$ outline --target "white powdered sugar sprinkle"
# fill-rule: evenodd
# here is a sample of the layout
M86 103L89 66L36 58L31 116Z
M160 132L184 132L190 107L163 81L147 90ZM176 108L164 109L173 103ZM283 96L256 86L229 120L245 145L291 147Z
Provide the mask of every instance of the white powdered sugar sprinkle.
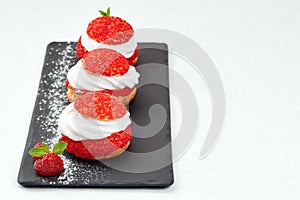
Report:
M65 84L67 73L70 67L76 63L75 43L51 43L48 48L41 80L38 92L37 102L38 100L38 114L36 117L36 123L40 130L40 141L47 143L51 149L58 142L61 136L57 130L59 117L61 113L68 103ZM92 182L105 182L109 177L110 171L108 168L97 163L92 162L87 165L88 161L77 159L67 153L60 156L63 160L65 169L58 177L41 177L41 181L45 184L54 185L64 185L75 184L79 182L82 184L89 184Z

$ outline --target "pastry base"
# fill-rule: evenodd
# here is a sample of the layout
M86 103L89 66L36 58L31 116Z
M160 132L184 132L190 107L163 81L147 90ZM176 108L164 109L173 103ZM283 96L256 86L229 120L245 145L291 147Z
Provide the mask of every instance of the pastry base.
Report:
M127 104L132 101L136 94L136 87L129 95L125 96L117 96L118 100L123 103L126 104ZM81 95L74 93L73 89L68 88L67 95L67 99L68 97L69 102L73 102Z
M127 149L130 144L130 140L125 146L119 149L118 149L110 154L109 154L105 156L95 157L91 160L99 160L108 159L114 157L115 157L121 154Z

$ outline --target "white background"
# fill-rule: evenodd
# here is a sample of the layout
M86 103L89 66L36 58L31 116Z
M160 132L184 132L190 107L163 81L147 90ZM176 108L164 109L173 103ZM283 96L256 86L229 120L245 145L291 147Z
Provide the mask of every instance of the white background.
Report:
M168 1L157 0L145 1L140 0L124 1L103 1L87 0L83 1L65 0L12 0L0 2L0 76L1 95L0 102L1 163L0 199L52 199L59 195L60 199L149 199L218 199L222 200L243 199L300 199L300 62L299 58L300 46L300 0L252 0ZM196 86L195 91L200 103L200 126L199 133L191 147L182 158L175 163L175 184L165 189L41 189L23 188L16 181L37 90L44 57L46 45L53 41L75 41L86 27L88 22L98 16L97 9L104 9L110 5L112 15L117 15L129 21L134 28L164 28L184 34L202 46L214 62L222 78L227 98L227 116L222 138L212 153L205 160L198 160L199 153L209 123L210 111L209 97L202 81L191 80ZM171 58L170 64L179 71L183 64L175 58Z

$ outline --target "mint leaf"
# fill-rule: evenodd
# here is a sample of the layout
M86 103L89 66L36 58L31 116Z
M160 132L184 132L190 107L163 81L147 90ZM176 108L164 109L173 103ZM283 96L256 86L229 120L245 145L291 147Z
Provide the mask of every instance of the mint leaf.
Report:
M67 145L67 143L65 142L58 142L58 143L54 145L53 152L56 154L62 154L65 149L66 149Z
M99 10L98 10L101 15L103 16L107 16L107 13L103 12L105 11Z
M43 148L39 147L35 147L35 148L30 149L29 154L32 156L41 157L48 152L45 152Z
M110 16L110 7L108 7L107 10L106 14L108 14L105 16Z
M48 144L42 143L42 150L43 148L44 152L49 153L50 151L48 146L46 145Z

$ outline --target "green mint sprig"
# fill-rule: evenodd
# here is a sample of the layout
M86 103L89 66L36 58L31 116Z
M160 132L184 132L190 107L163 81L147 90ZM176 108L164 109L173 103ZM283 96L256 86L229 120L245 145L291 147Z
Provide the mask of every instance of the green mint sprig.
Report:
M104 16L110 16L110 7L108 7L106 12L101 10L98 10L101 15Z
M42 143L42 147L35 147L29 150L29 154L32 156L38 157L42 157L44 155L48 153L50 153L50 151L48 145L44 143ZM53 153L58 154L62 154L66 148L67 147L67 143L65 142L58 142L58 143L54 145L53 149Z

